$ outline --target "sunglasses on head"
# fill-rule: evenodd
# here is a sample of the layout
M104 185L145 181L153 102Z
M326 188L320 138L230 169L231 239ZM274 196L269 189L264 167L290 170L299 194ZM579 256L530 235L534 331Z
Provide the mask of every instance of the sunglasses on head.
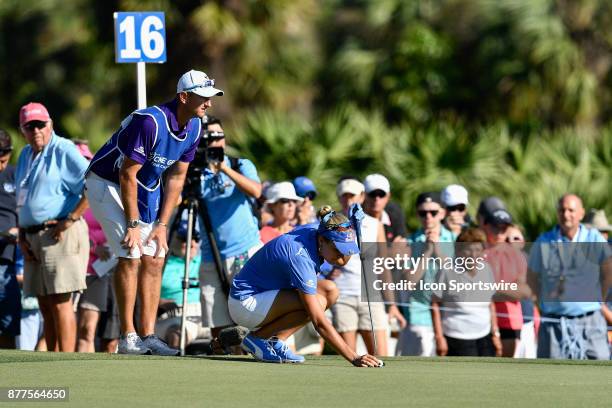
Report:
M417 212L419 216L419 217L424 218L428 215L426 214L431 214L432 217L436 217L438 215L439 211L440 210L418 210Z
M193 89L203 88L214 87L215 84L215 80L213 79L209 79L200 84L196 84L190 87L183 89L184 92L187 92L195 90Z
M447 206L446 208L448 212L462 212L466 210L466 205L464 204L456 204L458 205L451 206Z
M29 131L33 131L35 129L41 129L45 127L46 127L47 123L46 121L32 121L27 123L22 126L23 128Z
M387 195L384 191L380 190L374 190L367 194L370 198L374 199L375 198L383 198Z
M0 149L0 156L4 156L12 152L13 148L12 147L8 147L6 148Z

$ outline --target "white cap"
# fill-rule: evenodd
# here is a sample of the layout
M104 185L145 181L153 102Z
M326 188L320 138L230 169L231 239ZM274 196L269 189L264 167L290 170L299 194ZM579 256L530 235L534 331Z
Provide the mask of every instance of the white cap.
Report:
M303 198L298 196L292 183L290 182L279 182L269 187L266 191L266 195L267 199L266 204L272 204L276 203L279 199L287 199L296 201L303 202Z
M390 184L387 178L380 174L371 174L366 177L364 181L365 193L369 193L376 190L381 190L387 194L390 192Z
M364 192L365 189L363 184L357 180L353 179L345 179L338 184L336 188L336 193L339 198L344 194L349 193L349 194L358 195Z
M462 186L457 184L451 184L442 190L441 195L441 200L445 206L454 206L460 204L469 205L468 197L468 193L466 189Z
M177 93L184 92L191 92L203 97L222 96L224 92L214 87L214 79L210 79L205 73L201 71L192 70L182 75L177 84Z

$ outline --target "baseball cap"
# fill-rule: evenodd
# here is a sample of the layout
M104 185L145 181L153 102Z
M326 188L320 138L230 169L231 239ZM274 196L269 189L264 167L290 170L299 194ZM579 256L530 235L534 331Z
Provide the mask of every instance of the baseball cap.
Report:
M354 255L359 253L359 248L356 242L355 233L349 220L339 225L334 226L330 228L325 226L326 218L335 216L335 212L333 211L324 216L318 227L318 233L327 239L333 242L335 246L343 255L348 256Z
M468 193L464 186L456 184L451 184L444 188L441 193L441 197L442 203L446 206L453 206L461 204L469 205L468 197Z
M305 200L302 197L298 196L292 183L288 182L279 182L269 187L266 192L266 198L267 196L266 204L275 204L278 200L285 199L301 202Z
M440 197L440 193L438 192L425 192L418 195L415 203L415 207L419 207L421 204L430 202L434 202L443 205Z
M205 73L201 71L192 70L182 75L177 84L177 93L184 92L191 92L203 97L221 96L225 93L220 89L214 88L214 79L210 79Z
M478 214L482 216L485 222L494 225L511 224L514 220L508 211L503 201L497 197L487 197L481 201L478 210Z
M51 119L49 114L45 106L40 103L31 102L21 107L19 115L19 122L20 126L32 121L40 121L45 122Z
M365 192L369 193L376 190L381 190L387 194L390 192L390 184L387 178L380 174L372 174L367 176L364 180L364 184Z
M298 176L293 181L293 185L297 194L301 197L306 197L310 193L314 193L316 196L317 191L315 186L313 182L308 178L304 176Z
M336 193L339 198L344 194L350 193L348 194L358 195L364 192L365 188L363 184L357 180L353 179L345 179L338 183L336 189Z

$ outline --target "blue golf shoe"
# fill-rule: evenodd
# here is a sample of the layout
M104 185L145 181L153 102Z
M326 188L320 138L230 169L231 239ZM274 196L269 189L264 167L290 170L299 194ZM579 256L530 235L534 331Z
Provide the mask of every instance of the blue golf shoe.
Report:
M269 341L276 355L280 357L283 363L303 363L306 359L301 355L295 353L288 347L286 343L275 337L272 337Z
M264 339L258 338L252 335L253 334L248 334L243 340L241 345L242 349L250 354L257 360L262 362L275 363L281 363L283 362L280 356L274 350L271 343L268 339Z

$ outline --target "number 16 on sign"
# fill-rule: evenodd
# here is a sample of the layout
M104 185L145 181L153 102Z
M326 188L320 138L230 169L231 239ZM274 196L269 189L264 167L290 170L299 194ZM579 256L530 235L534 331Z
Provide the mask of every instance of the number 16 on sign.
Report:
M115 29L116 63L137 63L138 105L139 109L146 107L146 63L164 63L166 59L165 18L163 12L114 12Z

